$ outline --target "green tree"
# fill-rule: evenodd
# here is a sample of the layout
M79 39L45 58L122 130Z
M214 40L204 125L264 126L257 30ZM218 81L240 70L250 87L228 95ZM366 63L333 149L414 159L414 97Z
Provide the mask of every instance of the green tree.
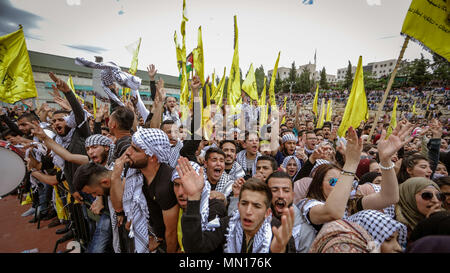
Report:
M329 89L329 87L326 76L326 70L324 66L322 70L321 69L320 77L320 81L319 85L320 85L322 89Z
M274 88L275 93L277 93L281 91L282 91L283 87L283 83L281 79L280 78L279 73L277 73L275 81L275 84ZM267 90L268 92L268 89Z
M289 83L290 82L294 82L294 83L296 82L298 77L297 78L297 73L295 63L295 61L294 61L291 66L291 68L289 72L288 79L287 77Z
M350 90L352 85L353 79L352 66L350 61L349 60L344 82L345 83L344 86L346 89Z
M262 65L260 67L255 70L255 77L257 85L258 94L261 94L263 88L264 82L264 80L265 74L264 69ZM267 81L266 84L267 86Z
M423 54L421 54L421 58L420 59L416 59L412 62L413 68L413 72L411 76L411 83L420 88L427 84L431 79L432 75L427 71L430 66L430 60L424 58Z
M436 54L433 54L433 64L431 64L431 68L433 72L433 76L432 77L434 81L438 84L442 86L448 86L450 82L450 62L449 62L444 58Z
M310 91L311 90L311 86L310 71L305 67L301 73L299 79L298 86L298 90L302 93L306 93Z

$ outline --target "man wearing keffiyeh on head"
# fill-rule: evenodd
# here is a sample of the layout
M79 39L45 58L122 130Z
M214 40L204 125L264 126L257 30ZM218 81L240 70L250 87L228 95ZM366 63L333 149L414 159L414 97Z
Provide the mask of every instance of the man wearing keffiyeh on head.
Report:
M134 236L135 252L144 253L151 251L165 252L172 253L176 251L177 245L177 239L176 226L179 206L172 186L170 182L172 176L173 168L168 165L170 144L167 136L162 130L153 128L140 128L132 137L131 145L123 155L117 160L112 174L111 193L111 200L115 211L119 214L123 211L129 221L130 229L130 236ZM125 171L125 183L122 182L122 173L126 162L131 169Z
M279 166L282 165L284 158L291 155L295 155L296 149L296 143L298 142L298 138L292 133L288 133L284 135L283 134L281 141L281 151L277 151L275 155L275 159L276 159Z

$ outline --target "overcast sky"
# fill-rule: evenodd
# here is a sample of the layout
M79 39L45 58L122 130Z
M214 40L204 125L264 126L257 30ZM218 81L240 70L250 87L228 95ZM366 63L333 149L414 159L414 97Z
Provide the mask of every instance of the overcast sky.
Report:
M282 51L279 66L290 67L294 60L297 66L314 61L314 52L317 48L317 69L325 67L328 74L336 75L336 70L347 66L349 59L356 66L360 54L363 58L363 64L390 59L397 59L404 40L399 34L411 0L315 0L312 5L302 4L303 0L187 0L186 44L188 53L197 46L197 29L201 24L205 59L205 73L212 73L213 69L221 76L226 65L228 75L233 55L233 16L237 15L239 34L239 56L241 68L245 74L252 62L256 68L262 64L266 72L274 67L278 51ZM182 0L32 0L0 0L0 36L16 30L18 24L23 24L29 50L70 57L81 56L93 60L96 55L103 56L105 61L113 61L122 66L129 67L132 57L124 47L143 37L139 57L139 69L145 70L148 64L154 63L161 74L178 75L173 35L175 30L181 43L180 25L182 16ZM409 60L420 57L420 52L430 59L430 54L411 41L403 57Z

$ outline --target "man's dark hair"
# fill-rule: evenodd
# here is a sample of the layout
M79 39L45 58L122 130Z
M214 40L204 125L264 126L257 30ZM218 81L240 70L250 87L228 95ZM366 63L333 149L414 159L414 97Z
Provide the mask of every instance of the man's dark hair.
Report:
M260 192L266 195L266 199L265 202L266 208L269 208L271 204L272 198L272 194L271 190L266 183L261 180L257 178L249 178L243 185L240 192L239 197L239 202L241 199L243 191L247 190L252 191Z
M292 183L292 180L290 176L286 172L282 171L276 171L269 175L269 176L266 180L267 185L269 181L272 178L284 178L289 179Z
M236 150L237 150L238 147L237 146L236 142L232 140L223 140L222 142L221 140L219 147L220 145L220 149L222 149L224 144L226 143L230 143L234 145Z
M160 128L161 129L162 129L164 125L171 125L176 123L172 120L170 119L166 119L168 120L165 120L161 123Z
M128 108L127 107L119 106L121 107L117 107L115 111L111 114L111 117L116 121L117 121L119 129L126 131L130 131L133 125L134 121L134 112Z
M314 134L316 133L312 130L307 130L305 133L305 135L310 134Z
M364 130L370 130L372 126L372 125L369 124L364 126Z
M38 117L35 114L31 113L25 113L21 115L18 119L19 120L24 119L24 118L28 120L28 122L32 122L35 121L39 122L40 121Z
M270 161L271 163L272 170L275 172L278 168L278 164L276 160L271 156L267 155L263 155L259 157L258 156L256 163L259 161L266 160L266 161Z
M213 98L211 101L210 99L210 104L216 104L215 100Z
M301 137L309 131L305 130L301 130L298 132L298 136Z
M368 143L364 143L363 146L363 152L367 153L370 149L375 148L378 146Z
M1 134L2 138L5 139L6 139L6 136L10 136L15 137L19 135L14 131L8 128L9 129L4 130Z
M104 130L110 132L109 127L101 127L101 130Z
M103 166L99 164L91 162L92 163L85 164L78 167L75 173L73 178L75 189L76 191L81 192L84 187L86 186L90 186L96 184L98 184L98 178L110 171L109 170Z
M245 141L247 141L250 135L253 134L257 136L260 142L259 135L260 134L256 131L247 131L246 129L245 134Z
M69 111L62 109L58 110L56 110L53 114L53 115L60 114L64 114L68 115L71 113Z
M217 148L209 148L206 152L205 157L205 161L207 161L212 153L217 153L223 155L224 159L226 157L224 152L221 149Z
M323 128L316 128L313 130L316 135L317 135L318 132L323 130L321 129Z
M322 129L326 127L327 127L331 129L332 125L331 122L324 122L323 127L322 125Z

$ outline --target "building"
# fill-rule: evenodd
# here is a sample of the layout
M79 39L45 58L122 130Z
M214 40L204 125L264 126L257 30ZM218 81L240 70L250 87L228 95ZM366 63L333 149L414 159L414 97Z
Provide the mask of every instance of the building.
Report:
M345 77L348 67L344 67L346 68L341 68L337 70L337 74L336 79L338 81L344 81L345 79ZM356 70L356 66L352 66L352 77L355 74Z
M35 101L39 107L42 103L47 103L54 108L57 104L53 101L53 97L49 93L52 89L53 82L48 75L50 71L55 73L59 77L65 81L71 76L73 80L76 91L88 102L92 102L92 95L94 94L93 79L93 69L82 66L76 65L73 58L66 57L47 54L33 51L29 51L29 55L34 79L38 93L38 97ZM180 95L180 82L178 77L161 74L157 74L156 78L160 77L164 80L165 88L167 96L173 96L179 99ZM138 70L136 76L142 79L142 83L139 89L143 102L147 106L152 104L150 97L150 82L147 71ZM106 97L103 91L95 90ZM126 72L128 68L122 68Z
M326 75L326 79L328 83L336 83L337 81L337 79L335 75L327 74ZM313 77L316 82L319 82L321 77L321 73L320 71L316 71L313 73Z
M282 67L278 67L277 72L277 73L281 80L283 80L289 77L289 75L291 68ZM271 79L273 70L269 70L268 73L268 78Z
M395 59L391 59L389 60L369 63L364 71L365 73L370 72L372 76L372 77L379 78L390 75L394 69L396 64L396 60Z

